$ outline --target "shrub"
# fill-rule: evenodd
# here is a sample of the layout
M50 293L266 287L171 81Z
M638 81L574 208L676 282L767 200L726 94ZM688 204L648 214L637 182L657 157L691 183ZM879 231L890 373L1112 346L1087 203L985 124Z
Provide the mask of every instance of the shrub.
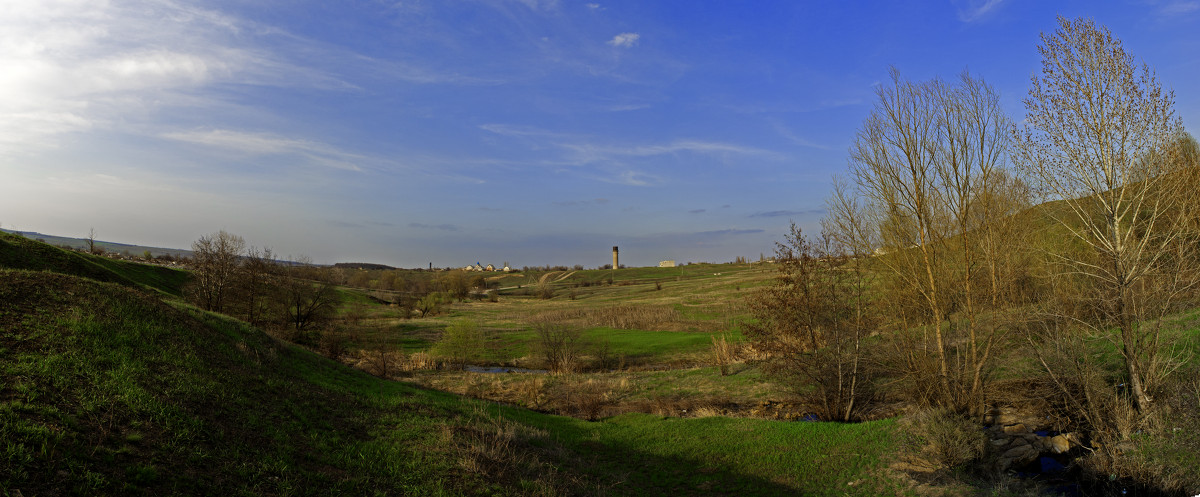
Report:
M332 330L320 334L319 341L320 353L329 358L338 361L348 352L348 347L349 341L347 336L341 332Z
M556 321L544 320L534 323L534 329L537 335L537 349L544 362L546 368L555 372L574 372L578 367L578 363L586 344L581 329Z
M964 417L943 409L930 409L918 412L902 421L904 451L911 457L916 457L940 467L955 467L979 458L985 453L988 440L981 427Z
M440 292L434 292L429 294L417 301L416 306L417 311L424 317L437 314L441 306L445 300L445 298Z
M460 320L452 323L447 327L441 339L434 347L434 353L450 360L461 368L464 368L467 362L477 360L481 358L486 349L486 337L481 327L473 321L467 320Z
M726 334L712 336L712 349L715 364L719 367L720 372L722 376L727 376L730 372L730 365L736 360L736 344L730 342Z

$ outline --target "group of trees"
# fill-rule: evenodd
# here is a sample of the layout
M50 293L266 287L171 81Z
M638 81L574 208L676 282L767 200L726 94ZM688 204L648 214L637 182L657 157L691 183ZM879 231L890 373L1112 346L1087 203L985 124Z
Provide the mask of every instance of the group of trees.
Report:
M223 231L199 237L192 245L193 256L192 261L193 277L185 289L187 299L203 309L232 315L253 324L284 330L294 339L303 339L305 334L328 320L336 309L338 296L326 270L302 262L285 264L278 262L270 249L247 248L243 238Z
M982 417L989 404L989 389L999 351L1025 345L1076 412L1097 430L1105 430L1088 404L1123 405L1140 421L1155 416L1155 396L1179 362L1167 352L1164 316L1195 303L1194 292L1200 272L1200 175L1196 141L1186 134L1173 110L1173 93L1163 90L1146 64L1138 65L1107 29L1087 20L1060 19L1057 32L1042 36L1043 74L1032 79L1022 124L1013 124L1003 112L997 92L982 80L964 72L956 81L909 82L893 69L890 83L879 86L875 108L862 125L850 150L850 178L837 181L820 237L805 237L796 227L778 248L779 282L757 293L750 303L755 319L746 332L758 348L771 354L771 369L813 389L830 419L855 419L878 374L891 375L913 401ZM1101 380L1089 383L1062 365L1086 365L1091 372L1104 368L1085 347L1097 341L1110 341L1121 358L1121 370L1087 376Z

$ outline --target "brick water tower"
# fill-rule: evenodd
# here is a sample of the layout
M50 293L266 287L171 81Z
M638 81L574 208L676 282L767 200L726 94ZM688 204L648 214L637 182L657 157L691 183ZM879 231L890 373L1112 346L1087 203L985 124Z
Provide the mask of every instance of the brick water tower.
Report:
M618 246L613 246L612 251L613 262L612 263L612 269L619 269L618 250Z

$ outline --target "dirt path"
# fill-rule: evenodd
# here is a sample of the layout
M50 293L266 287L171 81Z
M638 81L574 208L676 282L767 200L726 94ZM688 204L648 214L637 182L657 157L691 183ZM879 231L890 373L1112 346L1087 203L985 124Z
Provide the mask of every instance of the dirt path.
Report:
M575 274L575 271L551 271L541 276L538 283L539 285L543 285L549 282L559 282L564 280ZM555 277L561 273L566 273L557 277Z

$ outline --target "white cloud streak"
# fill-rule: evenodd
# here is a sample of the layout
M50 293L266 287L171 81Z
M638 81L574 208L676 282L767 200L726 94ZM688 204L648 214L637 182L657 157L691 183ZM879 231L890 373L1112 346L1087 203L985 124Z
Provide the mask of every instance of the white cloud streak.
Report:
M361 155L343 151L327 144L305 140L287 138L267 133L254 133L220 129L165 133L159 136L163 138L253 155L297 155L305 157L317 165L355 171L362 171L357 163L369 158Z
M993 12L1002 4L1004 0L967 0L965 5L960 5L958 9L958 17L960 21L968 23L975 22L981 20L989 14Z
M627 157L648 157L662 155L682 153L719 154L731 154L771 156L775 153L766 150L719 142L710 142L694 140L678 140L667 144L632 146L627 147L611 146L600 146L588 144L564 144L560 146L576 153L579 158L590 161L599 160L622 156Z
M629 48L637 44L640 38L639 33L633 33L628 32L624 33L620 33L606 43L612 46L620 48Z
M1200 11L1200 1L1168 1L1158 7L1159 14L1165 16L1174 16L1185 15Z
M120 127L126 133L142 125L153 128L156 111L172 107L211 109L229 104L208 90L222 84L348 88L335 77L289 62L253 44L254 36L277 32L215 12L167 0L100 2L81 0L8 0L0 11L0 95L0 156L27 153L52 145L56 137L70 132Z

